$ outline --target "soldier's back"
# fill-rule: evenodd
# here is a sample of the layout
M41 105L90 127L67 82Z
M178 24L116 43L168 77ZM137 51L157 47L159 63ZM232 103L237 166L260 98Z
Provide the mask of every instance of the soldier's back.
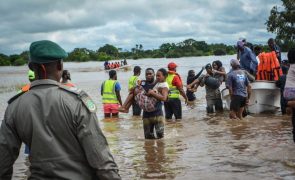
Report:
M91 179L95 177L93 170L88 163L83 150L77 138L77 130L79 119L83 112L87 114L87 109L83 106L83 102L78 97L78 90L68 91L60 87L57 82L50 80L42 80L32 84L32 88L9 104L7 113L13 113L7 116L12 117L11 122L15 127L20 138L24 142L30 147L31 165L31 178L46 178L63 177L69 179Z

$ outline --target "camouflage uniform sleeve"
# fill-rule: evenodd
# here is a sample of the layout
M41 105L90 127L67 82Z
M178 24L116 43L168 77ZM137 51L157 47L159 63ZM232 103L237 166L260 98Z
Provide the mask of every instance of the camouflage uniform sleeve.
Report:
M11 179L12 177L13 169L13 165L19 154L20 147L21 145L21 141L10 118L12 117L8 115L8 109L5 114L4 119L2 122L0 132L0 179Z
M82 102L78 104L75 113L75 120L78 140L80 143L86 155L88 161L90 165L96 172L98 179L121 179L119 174L117 165L114 161L113 157L108 146L107 141L98 124L98 121L95 112L90 111L89 107L86 107Z

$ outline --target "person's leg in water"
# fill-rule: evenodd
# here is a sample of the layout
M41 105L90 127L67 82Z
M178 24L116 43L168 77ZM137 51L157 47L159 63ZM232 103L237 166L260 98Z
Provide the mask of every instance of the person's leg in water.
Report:
M230 119L237 119L238 114L240 107L240 102L238 98L237 100L237 96L233 95L231 98L230 108L230 112L229 115Z
M243 114L246 104L246 98L241 96L237 96L237 99L239 103L237 103L237 106L239 109L237 113L237 117L241 120L243 119Z
M104 112L104 117L107 118L111 117L111 110L109 104L103 104Z
M219 98L214 100L215 102L214 103L215 107L215 111L219 113L222 113L223 111L223 103L221 99L222 98Z
M178 99L172 99L173 107L172 105L172 110L175 117L175 120L180 121L182 118L182 107L180 99L176 98Z
M112 117L117 118L119 114L118 108L119 110L119 104L110 104L111 111Z
M214 105L214 100L210 99L205 100L207 101L207 105L206 109L208 114L214 113L214 107L213 109Z
M151 118L143 118L143 123L144 133L145 139L155 139L154 132L154 117L149 117Z
M239 108L239 110L237 114L237 116L241 121L243 119L243 115L244 107L240 107L242 108Z
M157 116L155 120L155 131L158 139L160 139L164 137L164 117L162 116Z
M171 103L171 99L167 100L169 101L164 102L165 117L166 121L172 121L173 111L172 110Z

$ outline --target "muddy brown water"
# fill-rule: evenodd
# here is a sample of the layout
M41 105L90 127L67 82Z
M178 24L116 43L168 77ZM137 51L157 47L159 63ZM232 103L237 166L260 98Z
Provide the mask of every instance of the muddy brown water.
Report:
M165 123L165 137L160 140L144 140L141 117L133 117L129 114L121 114L119 119L104 119L103 115L100 92L100 84L109 76L103 71L95 72L90 69L100 69L103 63L93 62L86 63L65 63L65 68L70 70L73 82L86 91L94 100L97 104L98 108L97 114L100 125L109 143L110 148L118 165L123 179L295 179L295 147L292 138L290 116L281 116L279 112L272 114L251 115L243 120L230 120L227 112L220 114L207 115L205 109L206 104L204 88L200 88L197 93L197 101L193 109L183 104L183 119L179 122ZM0 119L2 119L7 105L6 101L16 93L16 87L27 82L26 75L27 66L21 67L0 67ZM188 70L193 69L197 71L205 64L216 59L221 59L228 71L229 60L235 56L224 56L220 57L202 57L182 58L173 60L180 65L178 70L185 82ZM14 165L13 179L26 179L28 171L28 161L22 145L19 157ZM170 59L144 59L135 61L129 61L130 64L139 65L144 69L150 67L157 69L166 66ZM120 72L118 74L118 79L122 86L122 95L124 100L127 94L127 81L132 72ZM85 71L88 67L89 71Z

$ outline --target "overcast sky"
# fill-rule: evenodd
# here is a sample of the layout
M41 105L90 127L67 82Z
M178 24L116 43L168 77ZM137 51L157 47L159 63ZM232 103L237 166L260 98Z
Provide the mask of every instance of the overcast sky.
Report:
M8 54L19 53L29 48L30 43L37 40L48 39L59 43L66 51L70 52L76 47L85 47L89 49L95 50L107 43L114 45L123 49L129 50L137 44L142 44L144 49L149 49L158 48L162 43L171 42L179 42L191 37L196 40L203 40L209 43L218 43L235 44L240 37L246 38L249 42L265 44L268 38L275 36L273 34L267 33L265 23L268 18L271 8L275 5L281 5L281 1L277 0L132 0L57 0L1 0L0 5L0 53Z

